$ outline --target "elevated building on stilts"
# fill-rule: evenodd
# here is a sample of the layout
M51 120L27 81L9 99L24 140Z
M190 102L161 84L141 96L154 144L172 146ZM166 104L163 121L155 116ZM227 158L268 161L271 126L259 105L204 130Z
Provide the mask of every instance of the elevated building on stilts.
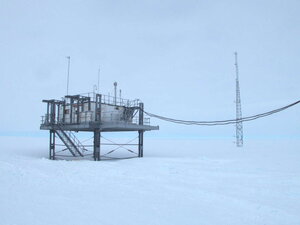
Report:
M93 136L92 151L91 155L95 161L101 160L101 137L103 132L138 132L137 154L137 157L143 157L144 135L144 131L158 130L159 126L150 126L150 118L144 118L144 104L138 100L129 101L115 96L108 96L95 93L87 93L89 94L72 95L68 95L60 100L42 100L47 106L47 112L42 118L42 122L40 126L40 130L49 130L50 135L49 154L49 158L53 160L57 158L57 143L56 139L58 139L66 152L72 157L84 158L87 148L81 143L77 137L77 132L92 132Z

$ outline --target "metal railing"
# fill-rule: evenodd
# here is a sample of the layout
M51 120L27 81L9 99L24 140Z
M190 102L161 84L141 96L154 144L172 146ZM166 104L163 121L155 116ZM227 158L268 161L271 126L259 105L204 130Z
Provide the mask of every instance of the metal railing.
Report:
M138 107L140 102L140 100L138 99L131 100L118 97L115 98L113 95L105 95L101 94L101 103L105 104L121 106L132 107ZM90 98L92 102L96 102L96 95L99 93L93 92L89 92L87 93L83 93L79 96L88 97Z
M108 112L104 112L106 113L102 113L101 119L102 117L102 122L119 123L139 124L139 119L137 115L132 118L133 119L128 120L124 120L122 117L122 115L118 115ZM52 124L71 124L70 122L70 118L64 122L61 120L63 119L57 120L57 117L55 117L54 121L51 122L49 118L52 116L49 114L45 114L45 116L41 116L41 124L45 125ZM79 121L79 123L86 123L96 121L93 115L93 113L91 117L86 114L84 115L86 116L80 116ZM145 118L144 116L143 121L143 125L150 125L150 118ZM73 117L74 119L72 123L72 124L76 124L78 122L77 121L76 117Z

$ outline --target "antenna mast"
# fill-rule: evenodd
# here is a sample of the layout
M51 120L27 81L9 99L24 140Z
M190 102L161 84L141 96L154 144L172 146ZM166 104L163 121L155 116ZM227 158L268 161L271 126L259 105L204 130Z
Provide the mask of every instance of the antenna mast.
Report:
M117 82L114 82L114 105L117 105Z
M70 66L70 56L67 56L68 62L67 78L67 94L68 96L69 88L69 80Z
M237 147L242 147L243 145L243 124L241 120L242 116L241 102L240 93L239 78L238 61L237 52L235 52L235 59L236 77L236 143Z
M100 67L99 65L98 74L98 83L97 90L99 94L99 90L100 78Z

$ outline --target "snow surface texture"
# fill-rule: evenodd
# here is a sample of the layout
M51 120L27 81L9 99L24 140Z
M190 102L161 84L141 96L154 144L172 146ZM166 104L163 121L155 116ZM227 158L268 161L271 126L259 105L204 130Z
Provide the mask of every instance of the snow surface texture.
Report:
M110 225L129 224L127 225L196 224L264 225L300 224L300 155L299 151L300 141L296 140L258 141L246 141L245 147L237 149L230 140L168 140L146 139L145 148L145 157L125 160L105 161L97 162L84 160L80 161L51 161L47 159L48 153L48 140L41 138L1 137L0 168L0 220L2 225L42 225L46 224L67 225L97 224Z

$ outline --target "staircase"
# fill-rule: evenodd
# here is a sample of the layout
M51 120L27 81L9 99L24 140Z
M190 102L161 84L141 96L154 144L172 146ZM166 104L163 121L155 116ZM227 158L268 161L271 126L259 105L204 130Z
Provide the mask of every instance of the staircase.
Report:
M83 153L86 149L84 147L76 137L71 131L65 131L61 128L56 130L55 131L58 136L68 149L71 153L72 155L76 157L79 156L83 157L84 156Z

